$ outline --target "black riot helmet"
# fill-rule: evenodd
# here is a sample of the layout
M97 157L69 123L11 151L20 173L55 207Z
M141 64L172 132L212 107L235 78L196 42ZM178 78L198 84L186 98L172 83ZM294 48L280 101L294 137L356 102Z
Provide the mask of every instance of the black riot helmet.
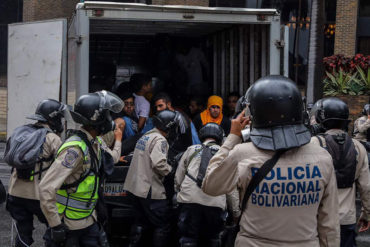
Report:
M346 129L350 121L349 119L349 110L348 106L345 102L338 98L334 97L330 97L321 100L318 102L317 109L315 113L315 116L317 123L321 124L326 130L336 128L342 129Z
M156 128L165 132L168 133L175 130L177 127L177 119L178 117L176 112L169 110L165 110L158 112L153 118L153 123Z
M123 108L124 104L122 100L117 96L110 92L104 90L98 92L86 94L81 96L76 102L74 107L74 111L71 111L71 115L74 121L85 126L90 126L94 129L98 131L99 135L104 134L112 130L114 130L115 126L114 122L111 117L110 112L119 113Z
M222 127L215 123L207 123L206 125L202 127L199 131L199 138L201 142L203 142L208 138L210 138L215 139L218 145L221 145L224 136L224 132Z
M309 142L311 137L309 130L303 125L303 104L300 92L294 82L284 76L276 75L270 75L257 80L246 96L247 100L247 104L250 111L252 123L252 128L250 136L252 142L259 148L269 150L275 150L288 149L301 146Z
M362 111L362 115L366 116L369 115L370 115L370 104L365 104L363 110Z
M38 105L36 109L35 114L32 115L27 117L29 119L36 120L40 122L48 124L51 129L55 132L60 133L63 131L63 126L62 119L64 116L64 111L68 108L63 104L56 100L52 99L47 99L42 101L38 104Z

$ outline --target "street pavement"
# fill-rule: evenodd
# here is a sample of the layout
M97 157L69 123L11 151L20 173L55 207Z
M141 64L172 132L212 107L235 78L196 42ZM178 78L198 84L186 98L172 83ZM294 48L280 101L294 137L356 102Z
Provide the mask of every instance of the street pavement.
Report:
M12 236L15 236L14 229L12 234L12 228L11 226L12 222L11 218L9 214L5 209L5 205L0 205L0 247L6 247L11 246L11 242ZM7 188L9 180L9 177L11 169L2 159L5 148L5 143L0 142L0 178L3 183ZM34 218L34 224L35 230L33 234L34 241L33 247L42 247L43 245L42 236L45 231L46 227L38 222L37 218ZM357 237L357 243L358 247L370 247L370 231L368 232L359 234ZM360 204L357 200L357 213L359 216L360 208Z
M12 232L12 222L11 218L9 214L5 209L5 204L0 205L0 246L5 247L12 246L11 244L12 236L15 236L15 230L13 227L13 235ZM11 170L9 166L3 162L2 157L3 159L3 155L5 148L5 143L0 142L0 178L3 183L7 188L9 182L9 178ZM40 247L44 246L42 239L42 237L46 229L46 227L42 224L35 218L34 223L35 230L33 234L34 242L33 247Z

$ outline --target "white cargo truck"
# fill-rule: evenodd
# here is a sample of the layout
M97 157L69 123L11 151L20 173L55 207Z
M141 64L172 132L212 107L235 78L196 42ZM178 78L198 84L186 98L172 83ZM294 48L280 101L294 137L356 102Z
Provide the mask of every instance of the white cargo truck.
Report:
M159 6L139 4L100 2L86 2L77 4L75 13L68 26L66 19L59 19L9 25L8 78L8 112L7 135L9 136L16 127L27 122L25 117L33 113L39 101L46 98L53 98L72 105L79 96L95 90L112 88L115 84L127 81L132 74L138 72L148 72L158 79L172 67L168 62L163 64L164 72L158 72L158 52L165 46L164 61L167 54L176 54L177 50L176 43L189 42L196 46L203 54L208 63L207 88L209 92L224 96L235 91L242 95L253 82L260 77L269 74L287 74L287 51L280 25L280 16L275 9L214 8L183 6ZM110 239L127 240L133 213L126 193L122 188L128 170L127 166L116 166L113 174L104 183L104 192L107 203L109 222L108 232ZM181 93L176 87L170 94L174 95Z
M94 89L93 84L95 80L102 84L107 83L107 78L114 76L113 81L127 77L134 71L149 69L152 74L156 63L150 55L156 48L157 37L164 34L171 40L189 40L198 45L206 56L209 65L208 86L211 92L224 96L233 91L243 94L250 84L260 77L269 74L287 74L287 56L281 51L284 46L284 37L281 33L279 13L274 9L218 8L187 6L161 6L138 4L107 2L87 2L77 4L75 13L67 26L67 20L60 19L26 23L9 24L8 78L8 112L7 135L11 134L14 128L25 123L25 116L33 112L38 102L45 98L54 98L73 105L77 97ZM114 72L110 69L101 69L107 64L114 67Z

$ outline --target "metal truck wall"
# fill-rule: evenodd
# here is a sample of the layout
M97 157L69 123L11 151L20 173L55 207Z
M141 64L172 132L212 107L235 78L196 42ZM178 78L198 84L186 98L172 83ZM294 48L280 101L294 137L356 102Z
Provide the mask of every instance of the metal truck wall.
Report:
M76 55L78 47L78 43L76 41L76 19L74 18L73 17L68 30L68 64L67 62L68 71L67 90L66 88L67 96L67 104L71 105L75 105L74 104L76 100L76 82L77 78L76 69Z
M15 128L31 121L24 118L34 113L37 106L40 101L48 98L59 100L61 99L60 87L65 84L65 70L64 66L66 55L66 27L67 21L64 19L16 24L9 25L8 40L8 106L7 129L7 135L10 136Z
M237 91L240 95L244 94L249 86L262 76L269 74L269 25L242 25L214 34L209 40L213 45L213 93L223 96L227 96L229 92Z

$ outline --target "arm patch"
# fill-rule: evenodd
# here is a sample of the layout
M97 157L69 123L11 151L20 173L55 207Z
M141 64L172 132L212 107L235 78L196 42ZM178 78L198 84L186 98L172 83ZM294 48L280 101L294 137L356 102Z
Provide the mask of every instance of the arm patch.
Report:
M161 144L161 150L163 154L166 154L167 146L167 142L166 141L162 141Z
M67 168L73 168L75 166L75 162L79 156L79 155L76 151L72 149L68 149L67 152L67 153L64 158L64 159L61 164Z

